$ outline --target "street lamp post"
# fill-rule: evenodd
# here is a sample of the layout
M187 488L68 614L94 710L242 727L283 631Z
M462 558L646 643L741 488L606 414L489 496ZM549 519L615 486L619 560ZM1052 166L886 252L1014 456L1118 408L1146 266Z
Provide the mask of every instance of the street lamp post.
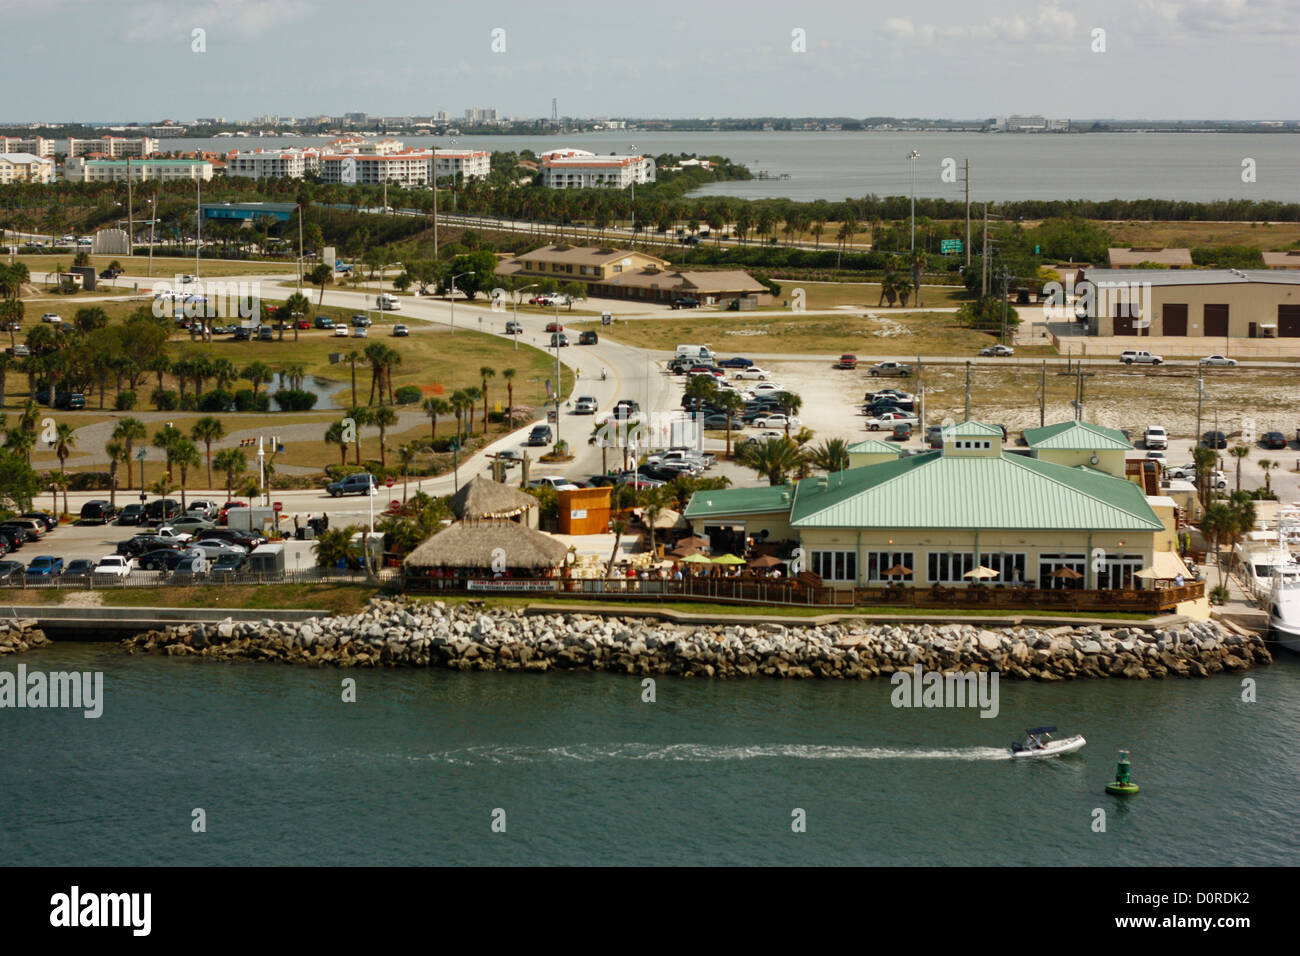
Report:
M920 155L918 151L912 150L908 156L909 166L911 170L911 251L915 252L915 160L919 159Z
M467 275L474 275L474 271L468 271L458 274L454 274L451 278L450 292L451 300L450 327L450 334L454 334L454 321L455 289L455 283L456 279Z
M151 197L149 201L150 207L150 242L148 266L148 276L152 276L153 249L155 238L155 224L156 218L155 199Z
M141 482L140 499L142 506L147 499L146 494L145 464L147 449L142 447L137 456L140 465Z
M636 231L635 206L635 186L637 173L635 167L632 172L631 193L631 216L632 232L634 235ZM631 155L635 156L636 147L634 144L630 146Z

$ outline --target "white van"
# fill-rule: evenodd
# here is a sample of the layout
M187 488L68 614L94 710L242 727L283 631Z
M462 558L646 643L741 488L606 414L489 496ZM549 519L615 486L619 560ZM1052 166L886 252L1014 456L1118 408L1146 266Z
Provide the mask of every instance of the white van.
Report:
M397 299L389 293L382 293L377 298L377 305L379 310L400 310L400 305Z
M686 357L703 361L710 362L714 362L714 356L710 349L704 346L698 345L678 345L676 348L676 355L680 357Z

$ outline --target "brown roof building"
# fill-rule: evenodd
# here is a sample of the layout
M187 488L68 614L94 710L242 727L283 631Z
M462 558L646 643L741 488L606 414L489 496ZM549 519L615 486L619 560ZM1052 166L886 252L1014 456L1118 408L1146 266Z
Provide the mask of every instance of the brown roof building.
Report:
M1264 266L1270 269L1300 269L1300 249L1282 252L1275 252L1263 251L1262 255Z
M1136 268L1145 263L1172 268L1191 268L1193 264L1189 249L1153 247L1132 247L1128 248L1108 248L1108 264L1111 269Z

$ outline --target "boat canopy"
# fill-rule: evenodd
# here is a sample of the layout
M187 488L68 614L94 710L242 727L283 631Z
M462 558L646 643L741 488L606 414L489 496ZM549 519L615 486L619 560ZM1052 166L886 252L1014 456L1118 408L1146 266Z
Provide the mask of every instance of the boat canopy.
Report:
M1045 733L1053 733L1057 731L1057 727L1053 726L1046 726L1042 727L1039 727L1026 730L1026 735L1037 735Z

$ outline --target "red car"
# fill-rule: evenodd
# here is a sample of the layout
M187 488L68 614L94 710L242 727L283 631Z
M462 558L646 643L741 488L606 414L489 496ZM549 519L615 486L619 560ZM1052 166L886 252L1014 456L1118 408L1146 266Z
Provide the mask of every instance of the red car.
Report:
M217 524L224 526L228 524L228 513L230 509L246 507L246 503L238 501L228 501L222 507L218 514L217 520Z
M310 321L305 318L299 318L296 322L296 327L301 330L309 329L312 327Z
M561 324L556 322L550 322L545 327L545 332L550 333L563 332L565 327Z

